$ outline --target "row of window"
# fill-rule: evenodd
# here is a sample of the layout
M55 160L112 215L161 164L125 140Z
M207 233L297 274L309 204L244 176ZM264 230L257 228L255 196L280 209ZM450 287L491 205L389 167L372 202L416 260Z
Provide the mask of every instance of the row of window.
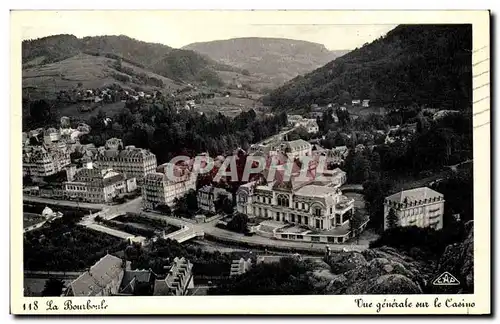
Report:
M425 208L427 207L416 207L418 208L414 208L407 210L403 211L402 214L403 217L407 217L415 215L423 214L425 212ZM441 209L439 208L435 208L437 209L429 210L429 213L433 213L438 211Z
M344 243L345 238L343 237L337 237L327 236L327 242L330 243ZM295 239L300 240L304 239L303 235L287 234L281 234L281 238L288 239ZM321 242L321 237L319 236L311 236L311 242Z

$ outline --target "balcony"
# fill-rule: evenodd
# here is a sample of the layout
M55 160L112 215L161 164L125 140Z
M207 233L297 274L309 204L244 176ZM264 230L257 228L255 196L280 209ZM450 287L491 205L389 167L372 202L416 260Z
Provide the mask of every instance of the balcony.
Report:
M344 196L342 196L340 201L335 205L336 213L337 214L343 214L354 206L354 199L349 199L348 197Z

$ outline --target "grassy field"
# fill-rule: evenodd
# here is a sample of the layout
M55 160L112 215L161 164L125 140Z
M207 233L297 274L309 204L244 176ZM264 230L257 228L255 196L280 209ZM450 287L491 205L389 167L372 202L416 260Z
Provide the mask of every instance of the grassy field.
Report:
M41 216L35 215L37 214L24 213L23 216L23 228L26 228L39 223L45 220L45 218Z
M38 94L45 93L55 93L61 90L68 90L76 88L80 82L85 89L94 88L100 88L114 83L119 84L125 88L132 88L137 85L147 91L151 91L157 88L141 84L120 82L113 77L114 74L124 74L111 67L116 60L100 56L95 56L84 54L80 54L56 63L39 66L34 66L23 69L22 74L22 85L24 90L29 89L34 93ZM170 79L155 74L150 71L122 62L122 66L133 69L134 73L144 73L149 76L162 80L164 87L160 90L167 91L173 91L181 87Z
M77 89L87 89L102 88L112 84L117 84L126 89L140 89L147 92L159 90L166 94L174 92L187 86L125 62L121 63L123 67L133 70L129 75L131 82L123 82L116 79L115 74L126 75L116 70L113 66L116 60L107 57L84 54L79 54L70 58L52 64L38 65L41 60L38 58L25 64L22 73L23 97L34 99L56 99L57 92ZM205 113L214 113L220 112L229 116L234 116L244 111L261 106L261 102L257 101L261 96L260 90L271 85L259 76L253 75L246 76L237 72L217 71L226 85L217 90L232 92L230 97L221 96L205 100L197 106L199 111ZM124 108L125 104L121 102L106 104L89 112L79 112L80 103L72 104L58 109L58 116L65 116L74 117L82 121L88 120L91 116L95 116L100 110L104 111L108 116L112 116ZM164 87L158 88L142 84L134 76L142 73L163 81ZM214 89L200 85L193 91L192 96L199 92L209 92ZM246 93L236 87L239 83L249 90ZM251 98L239 98L238 96L247 94ZM181 100L184 95L180 95Z

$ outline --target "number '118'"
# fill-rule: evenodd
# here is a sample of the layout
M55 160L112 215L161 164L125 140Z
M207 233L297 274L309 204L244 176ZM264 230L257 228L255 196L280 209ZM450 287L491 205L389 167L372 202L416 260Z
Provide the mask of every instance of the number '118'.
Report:
M33 303L23 304L23 310L37 310L38 308L38 301L34 301Z

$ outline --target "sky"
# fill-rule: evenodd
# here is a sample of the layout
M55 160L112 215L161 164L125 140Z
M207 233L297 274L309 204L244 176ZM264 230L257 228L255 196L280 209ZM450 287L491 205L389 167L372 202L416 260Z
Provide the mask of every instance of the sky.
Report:
M159 43L178 48L192 43L242 37L271 37L304 40L323 44L328 50L351 50L384 35L396 26L395 24L364 24L362 19L353 20L325 11L307 12L279 11L180 11L18 11L13 13L22 26L21 31L23 40L59 34L72 34L78 37L105 35L125 35L142 41Z

